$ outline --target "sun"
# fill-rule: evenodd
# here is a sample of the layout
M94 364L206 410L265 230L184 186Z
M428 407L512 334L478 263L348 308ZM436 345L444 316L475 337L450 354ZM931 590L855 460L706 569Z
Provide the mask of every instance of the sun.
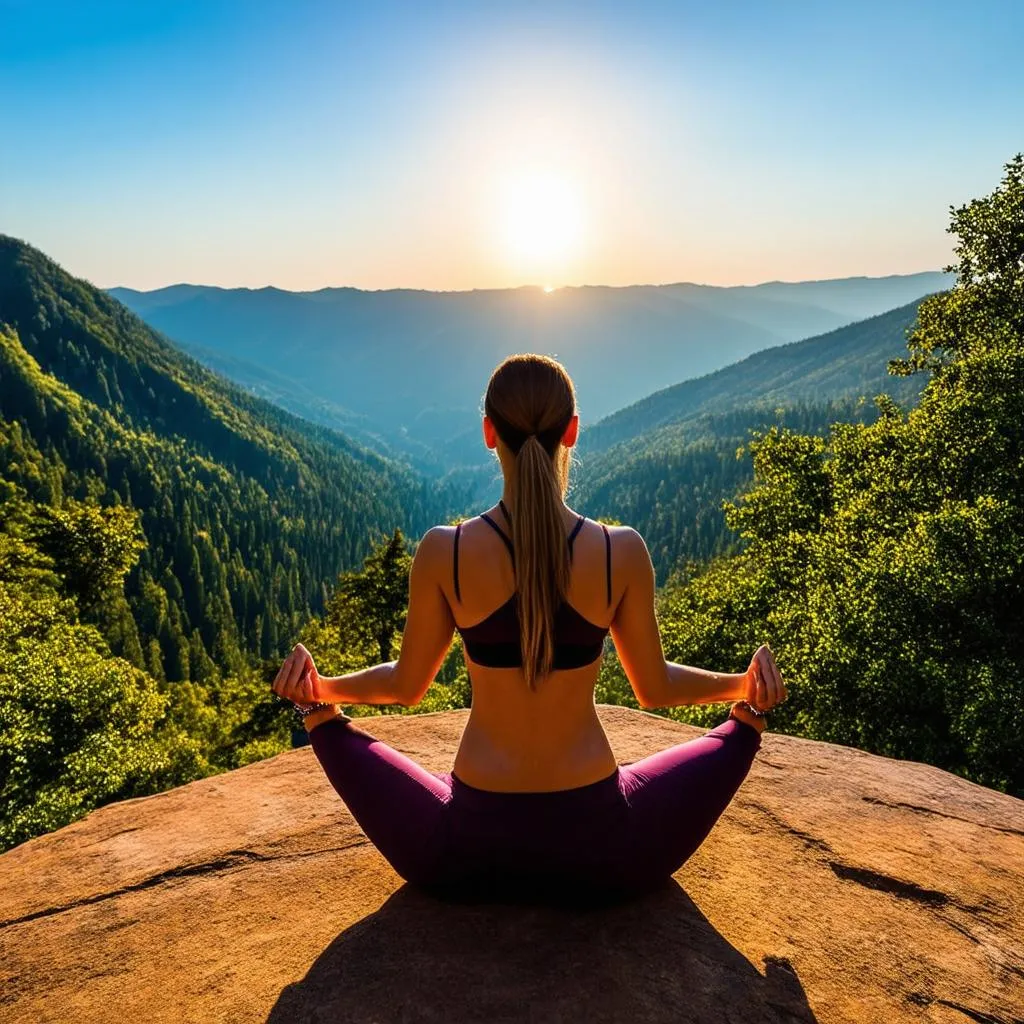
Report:
M565 271L567 264L578 250L582 241L583 209L580 193L568 179L552 172L532 171L509 175L505 181L500 198L501 231L503 244L509 258L521 272L548 279Z

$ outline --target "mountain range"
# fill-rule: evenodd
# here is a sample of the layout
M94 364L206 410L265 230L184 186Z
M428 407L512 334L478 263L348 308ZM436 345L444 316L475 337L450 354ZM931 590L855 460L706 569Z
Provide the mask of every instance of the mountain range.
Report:
M332 288L311 292L179 285L148 292L116 287L109 293L209 366L296 413L342 430L378 451L398 455L431 475L479 461L479 411L488 377L500 360L514 351L538 351L560 358L574 378L582 421L589 425L673 383L706 375L757 352L817 335L911 302L951 284L948 274L929 272L912 275L723 287L688 284L656 286L562 288L550 293L534 287L467 292L383 291Z
M445 315L464 332L450 350L437 320L424 319L404 361L397 334L382 348L371 341L358 349L356 324L345 324L344 341L332 346L328 327L339 318L339 293L234 292L187 286L131 295L153 324L146 324L114 297L71 277L31 246L0 236L0 322L10 325L0 420L20 421L39 449L59 452L66 493L108 492L107 500L148 503L150 546L126 586L134 610L154 580L182 610L162 638L163 654L208 619L234 622L240 644L256 643L263 593L281 560L290 565L290 593L276 599L287 616L322 606L325 582L365 554L368 534L398 524L409 531L494 502L501 475L479 436L479 407L451 411L447 437L436 409L415 411L411 369L418 364L431 393L452 391L461 372L473 305L493 320L502 304L519 303L550 331L555 299L575 326L615 299L620 317L633 305L674 309L675 322L692 326L695 308L716 323L747 324L747 340L856 314L898 296L945 282L941 275L763 285L752 288L712 289L686 285L631 289L569 289L555 297L521 289L504 293L345 293L388 323L390 301ZM723 523L720 503L749 482L749 464L734 457L751 430L775 424L818 433L834 420L871 417L856 401L884 390L905 404L914 402L922 379L888 376L886 362L903 354L919 296L911 302L810 338L773 344L704 374L657 388L587 425L587 376L613 388L629 369L644 370L631 345L617 349L616 362L593 360L584 346L574 372L584 421L570 499L585 514L629 521L646 536L661 580L681 561L718 554L734 542ZM254 351L232 332L237 344L182 346L155 323L165 314L194 316L210 305L223 307L213 327L248 317L259 329ZM204 608L211 586L223 595L223 570L250 541L262 547L260 567L226 588L248 596L215 610ZM317 359L339 371L337 352L346 346L354 355L350 375L365 391L336 393L308 372ZM193 544L174 534L182 503L197 532ZM37 411L56 402L76 409L71 423ZM213 465L218 485L194 486ZM277 641L262 634L258 647L269 655ZM202 642L210 649L217 631L209 628ZM405 387L405 410L391 390ZM175 579L185 581L182 600L175 597ZM124 467L119 450L138 451ZM94 479L97 465L107 469L102 485ZM275 311L260 327L259 309ZM280 337L272 344L271 326L280 322ZM298 315L294 325L283 318L289 308ZM699 339L689 350L708 353ZM25 480L37 499L47 495ZM488 366L505 354L493 349ZM273 534L278 519L288 534Z

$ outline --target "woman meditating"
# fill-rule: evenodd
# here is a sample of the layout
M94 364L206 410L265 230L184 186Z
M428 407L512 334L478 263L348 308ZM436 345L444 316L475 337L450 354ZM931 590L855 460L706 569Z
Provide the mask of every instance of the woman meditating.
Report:
M321 677L301 643L286 659L271 689L297 705L319 764L367 836L404 880L423 886L497 890L568 889L615 893L639 892L663 883L703 842L747 775L760 744L767 710L786 698L786 690L767 644L757 649L745 673L718 673L665 661L655 614L655 576L642 536L627 526L609 527L577 514L565 504L570 456L578 431L574 386L564 368L554 359L532 354L511 356L495 369L486 390L482 436L500 461L505 487L498 505L456 526L435 526L422 537L412 563L407 617L399 659L336 677ZM434 772L358 728L336 705L418 704L446 657L455 629L461 634L473 702L451 772ZM617 763L594 704L594 689L608 632L641 708L735 701L727 718L707 733L624 766Z

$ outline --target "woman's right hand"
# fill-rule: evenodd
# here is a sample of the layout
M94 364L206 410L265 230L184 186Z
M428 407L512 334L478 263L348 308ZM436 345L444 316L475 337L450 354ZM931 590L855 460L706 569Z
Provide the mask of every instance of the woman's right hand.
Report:
M766 643L757 649L744 676L742 691L742 698L761 711L767 711L787 698L788 692L784 684L773 654Z
M322 679L319 675L311 654L302 643L297 643L285 660L272 685L271 690L282 698L297 704L308 704L325 700Z

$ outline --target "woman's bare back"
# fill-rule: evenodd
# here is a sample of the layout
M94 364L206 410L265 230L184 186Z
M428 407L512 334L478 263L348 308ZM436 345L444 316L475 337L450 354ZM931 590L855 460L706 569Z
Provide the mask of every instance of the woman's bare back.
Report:
M470 786L497 791L547 791L574 788L592 783L613 774L617 763L594 706L594 689L602 659L577 668L555 669L530 692L520 668L496 668L475 663L462 647L472 686L472 708L453 766L454 775ZM459 599L455 600L453 571L440 581L458 627L468 627L481 622L508 600L516 588L512 561L500 536L478 516L462 524L459 543ZM567 602L582 616L600 628L611 626L625 576L615 538L622 528L611 527L612 599L609 606L606 590L606 549L603 531L595 521L586 520L575 539ZM566 508L565 533L568 538L579 516ZM499 510L488 513L507 531L508 526ZM455 530L452 526L449 550L453 550Z

